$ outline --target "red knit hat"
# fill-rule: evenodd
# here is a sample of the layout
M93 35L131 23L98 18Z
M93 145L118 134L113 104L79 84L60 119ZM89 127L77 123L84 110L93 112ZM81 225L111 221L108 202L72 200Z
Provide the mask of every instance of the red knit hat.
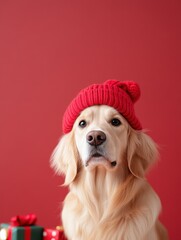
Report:
M123 115L123 116L135 130L141 130L142 127L139 121L135 115L134 108L134 103L139 99L140 95L140 89L137 83L130 81L123 81L123 82L116 80L108 80L102 84L94 84L80 91L78 95L74 98L66 110L63 119L63 132L66 133L70 132L76 119L85 108L95 105L106 105L110 106L114 108Z

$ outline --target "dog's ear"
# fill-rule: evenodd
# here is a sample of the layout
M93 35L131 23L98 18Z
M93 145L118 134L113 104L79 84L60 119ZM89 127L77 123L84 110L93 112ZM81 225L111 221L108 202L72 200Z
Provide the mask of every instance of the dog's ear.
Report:
M78 166L77 167L78 162L78 158L75 146L75 142L74 144L72 133L68 133L61 138L53 153L51 157L51 167L54 169L57 174L61 175L61 174L65 175L65 178L64 185L69 185L75 178L77 174L77 170Z
M129 169L133 175L139 178L144 178L145 174L145 173L155 161L158 157L158 153L157 146L152 139L148 135L143 132L139 131L135 131L131 129L129 139L127 153L128 165Z

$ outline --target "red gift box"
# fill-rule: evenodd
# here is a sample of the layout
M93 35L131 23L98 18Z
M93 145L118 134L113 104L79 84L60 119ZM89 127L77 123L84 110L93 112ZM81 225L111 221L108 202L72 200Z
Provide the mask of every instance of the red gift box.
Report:
M55 229L44 229L43 236L43 240L67 240L64 234L64 232L62 228L59 229L59 228Z

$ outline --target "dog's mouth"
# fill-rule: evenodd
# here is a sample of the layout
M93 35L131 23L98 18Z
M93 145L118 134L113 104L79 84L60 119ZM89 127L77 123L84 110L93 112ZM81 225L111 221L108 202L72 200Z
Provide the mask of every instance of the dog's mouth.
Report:
M109 170L113 169L117 165L117 161L111 161L105 157L102 153L98 152L94 152L96 153L91 154L89 159L87 161L85 165L89 170L91 170L96 167L102 166Z
M98 153L95 153L91 156L97 158L102 157L102 154Z

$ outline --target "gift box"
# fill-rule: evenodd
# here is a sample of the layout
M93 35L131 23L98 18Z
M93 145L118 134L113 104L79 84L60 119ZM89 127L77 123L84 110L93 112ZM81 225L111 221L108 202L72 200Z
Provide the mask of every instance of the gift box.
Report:
M6 240L8 236L8 230L9 224L0 224L0 240Z
M1 238L3 237L4 239L1 240L42 240L43 230L44 229L40 226L35 225L36 221L36 216L33 214L28 214L30 215L22 216L17 216L12 218L10 224L2 224L1 226ZM5 237L5 232L3 232L2 231L2 230L6 231L7 235L6 239Z
M8 233L8 239L6 240L42 240L42 238L43 228L39 226L27 226L25 227L10 227Z
M43 240L67 240L65 237L64 232L62 227L58 227L55 229L44 229L43 234Z

